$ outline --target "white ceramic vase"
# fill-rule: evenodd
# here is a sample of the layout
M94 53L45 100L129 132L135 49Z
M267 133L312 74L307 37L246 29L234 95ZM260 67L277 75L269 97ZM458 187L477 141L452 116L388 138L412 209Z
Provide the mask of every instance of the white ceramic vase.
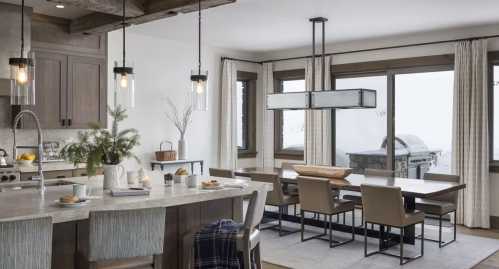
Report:
M104 173L104 179L103 186L104 190L108 190L113 189L126 187L126 184L123 184L124 179L126 182L126 170L124 166L120 164L116 165L103 165Z
M178 142L178 159L181 160L187 160L187 144L185 140L186 139L181 138Z

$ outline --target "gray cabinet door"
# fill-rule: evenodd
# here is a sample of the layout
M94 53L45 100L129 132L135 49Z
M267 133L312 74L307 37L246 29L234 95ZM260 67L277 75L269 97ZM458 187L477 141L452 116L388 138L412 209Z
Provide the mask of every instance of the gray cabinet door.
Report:
M82 129L87 128L90 122L100 123L104 127L106 126L107 118L106 112L107 108L106 74L105 67L107 62L103 59L89 57L69 56L68 67L68 79L69 83L68 88L68 114L69 124L68 128Z
M36 101L35 106L28 108L34 111L40 120L41 127L44 129L50 129L65 128L64 121L67 117L66 113L67 83L67 71L68 57L63 54L39 51L35 51L36 76L35 83L35 91ZM35 125L31 118L25 117L23 121L24 128L33 128Z

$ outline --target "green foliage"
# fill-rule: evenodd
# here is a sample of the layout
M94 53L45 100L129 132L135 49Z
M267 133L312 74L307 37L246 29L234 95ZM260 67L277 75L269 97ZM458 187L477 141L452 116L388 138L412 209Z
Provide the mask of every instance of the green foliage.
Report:
M119 130L119 123L127 118L126 111L127 110L118 105L115 110L108 108L109 113L113 120L111 130L104 129L97 123L89 123L90 131L79 132L78 137L78 142L68 144L62 149L61 154L62 158L75 164L83 163L87 163L87 171L89 175L95 175L96 168L104 164L118 164L126 158L134 158L140 162L137 156L133 154L132 149L139 144L140 137L136 129L131 129Z

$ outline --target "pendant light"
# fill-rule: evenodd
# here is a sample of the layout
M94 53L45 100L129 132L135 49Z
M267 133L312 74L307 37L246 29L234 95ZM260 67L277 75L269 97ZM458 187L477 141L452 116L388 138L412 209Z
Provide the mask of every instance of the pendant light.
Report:
M127 25L125 19L126 21L125 6L125 0L123 0L122 27L123 44L122 53L122 66L119 66L115 61L115 66L113 69L115 83L114 84L114 98L115 106L120 105L126 108L131 108L135 107L135 88L133 67L126 66L126 42L125 29Z
M192 104L193 110L203 111L207 111L208 95L208 87L207 83L208 73L207 71L203 72L201 70L201 25L201 0L198 0L198 66L197 70L191 71L191 77L192 87L191 91L192 99Z
M9 58L11 86L11 105L35 105L35 88L34 84L35 74L35 67L31 52L27 54L28 57L24 57L24 0L22 0L21 9L21 49L19 58Z
M267 95L267 110L293 110L316 109L327 109L376 108L376 90L358 88L357 89L325 90L325 24L328 18L318 17L309 19L312 24L312 79L311 83L312 87L311 91L296 92L271 94ZM316 57L316 53L315 49L316 45L316 24L322 24L322 40L321 69L322 77L320 89L316 89L315 63Z

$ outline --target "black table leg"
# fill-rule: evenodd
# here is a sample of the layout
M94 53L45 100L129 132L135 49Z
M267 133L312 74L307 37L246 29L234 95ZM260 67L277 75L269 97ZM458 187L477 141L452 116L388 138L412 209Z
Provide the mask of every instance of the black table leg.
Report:
M415 244L415 225L412 225L405 228L404 229L404 243L411 244ZM415 209L416 205L415 201L415 197L404 197L404 206L407 212L413 212Z
M383 225L379 225L379 251L383 251L383 250L388 248L387 242L386 241L385 226Z

